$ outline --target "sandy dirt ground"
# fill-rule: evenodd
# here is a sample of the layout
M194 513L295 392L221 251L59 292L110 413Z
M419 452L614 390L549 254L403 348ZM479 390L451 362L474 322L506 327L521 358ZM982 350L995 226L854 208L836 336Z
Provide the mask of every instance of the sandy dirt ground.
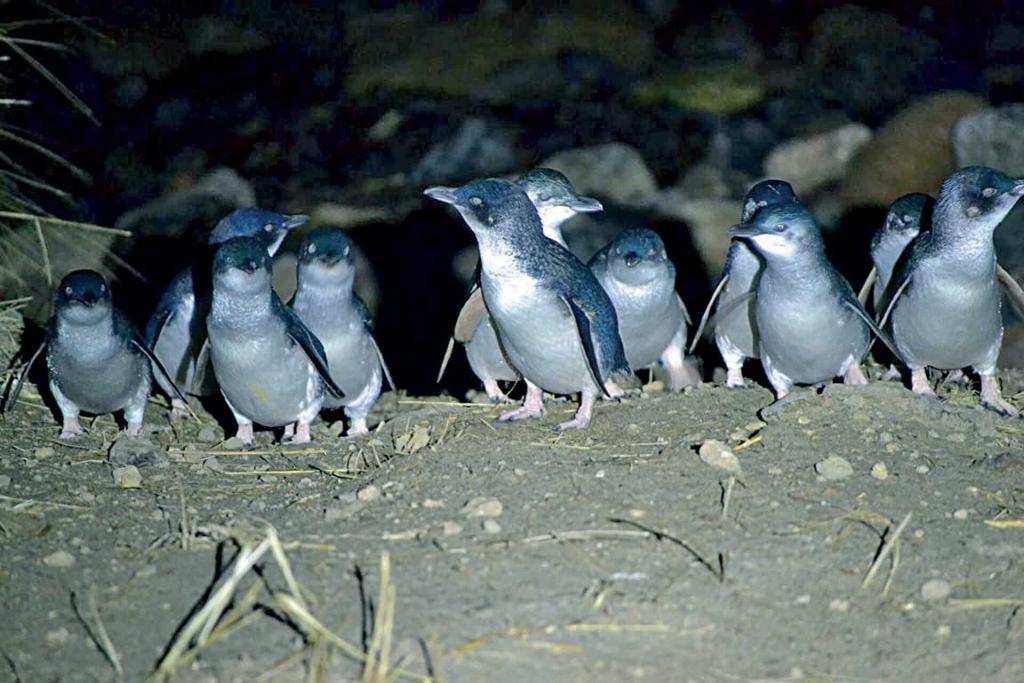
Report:
M768 390L700 387L677 396L655 391L598 407L592 429L555 436L550 427L571 415L573 404L549 400L547 417L533 424L495 425L499 407L385 395L372 422L384 421L369 438L340 440L326 423L316 427L312 447L281 448L266 431L248 453L224 444L224 427L202 410L202 423L169 424L162 404L150 404L144 442L118 441L114 419L101 417L78 444L61 446L53 414L32 391L0 432L0 681L117 681L144 680L172 652L174 681L387 680L394 672L364 669L359 653L380 651L411 680L482 681L1024 680L1024 422L982 410L972 392L944 386L941 400L919 399L894 382L864 387L833 386L763 423L757 412L772 402ZM1021 403L1024 375L1004 376L1004 393ZM268 527L274 528L291 576L264 542ZM381 592L382 557L386 552L390 571Z

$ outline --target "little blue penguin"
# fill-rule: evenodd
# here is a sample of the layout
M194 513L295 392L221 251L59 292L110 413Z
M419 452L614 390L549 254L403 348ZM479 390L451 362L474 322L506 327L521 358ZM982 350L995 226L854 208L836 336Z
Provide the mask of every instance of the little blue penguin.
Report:
M871 241L870 250L873 268L858 298L866 306L868 295L868 290L872 291L872 299L876 314L880 314L879 305L898 260L906 249L922 230L930 225L934 199L928 195L920 193L912 193L900 197L892 203L887 212L884 223L875 233Z
M948 370L973 367L981 378L981 400L984 405L1004 414L1017 415L1018 409L1002 398L995 372L1003 333L999 279L993 240L995 230L1024 193L1024 182L987 167L965 167L944 180L937 197L930 229L919 236L897 264L882 303L883 323L888 322L896 346L911 372L912 391L919 394L934 395L926 374L926 367Z
M238 425L237 436L245 445L253 442L253 422L270 427L285 427L284 437L295 444L310 441L310 425L321 409L324 386L339 399L345 395L331 377L323 345L291 309L287 308L272 289L271 260L264 243L251 237L234 237L217 248L212 271L212 300L207 320L207 342L210 361L222 394Z
M477 238L481 259L481 291L487 308L511 365L526 379L527 393L523 406L499 417L502 422L543 416L543 390L558 394L581 393L581 404L573 420L557 425L556 431L585 428L590 422L595 399L603 392L613 396L622 395L623 387L636 384L622 348L614 306L591 272L569 251L544 236L538 212L523 189L514 183L499 179L484 179L456 189L438 187L426 189L427 196L455 207Z
M624 231L611 243L594 255L588 265L614 305L618 319L620 333L628 363L634 370L649 367L659 362L668 371L670 388L675 392L700 383L700 379L694 368L684 361L689 319L685 306L675 290L676 271L673 263L668 258L663 241L657 233L648 229L630 229Z
M469 363L474 373L482 383L489 399L496 402L505 402L509 400L498 384L499 381L515 381L520 376L509 364L484 306L478 282L475 282L470 296L460 313L453 339L464 344ZM603 207L597 199L578 195L566 177L558 171L545 168L535 168L514 181L524 190L538 212L545 236L568 249L562 233L562 225L577 214L601 211ZM443 373L448 354L439 375Z
M733 228L732 235L749 243L764 260L765 266L757 281L753 297L761 363L778 399L784 399L794 385L817 385L842 375L848 384L866 384L860 364L868 349L874 327L849 285L828 261L819 227L810 212L797 202L764 207L747 223Z
M100 274L90 270L77 270L66 275L59 284L54 301L54 313L47 327L46 340L49 387L63 417L62 440L83 434L78 418L82 411L99 415L123 410L128 436L139 435L151 387L151 355L134 326L113 306L109 286Z
M742 370L745 359L759 357L759 341L755 323L754 300L748 295L755 289L757 279L763 267L762 257L743 240L734 239L731 243L721 277L706 308L690 349L691 353L702 335L711 311L717 311L713 321L715 343L727 367L727 387L746 387ZM755 184L744 198L741 217L741 223L749 223L757 213L766 207L798 201L789 182L775 179L768 179Z
M205 322L210 304L210 266L216 246L234 237L245 236L257 238L271 256L275 254L289 231L307 223L308 217L304 215L284 215L257 208L243 208L233 212L218 222L208 238L209 247L198 254L193 264L174 278L164 292L146 327L146 342L154 351L174 379L173 384L158 374L156 378L159 386L172 400L172 417L180 417L186 410L183 402L175 394L191 392L203 395L213 393L213 388L194 381L197 370L196 359L205 340Z
M370 328L371 320L369 312L362 300L353 293L355 266L352 240L342 230L335 228L321 228L309 234L300 247L297 290L291 308L323 345L329 365L331 376L345 394L344 399L324 395L323 409L343 408L350 421L347 435L352 436L368 434L367 417L380 394L384 375L395 388Z

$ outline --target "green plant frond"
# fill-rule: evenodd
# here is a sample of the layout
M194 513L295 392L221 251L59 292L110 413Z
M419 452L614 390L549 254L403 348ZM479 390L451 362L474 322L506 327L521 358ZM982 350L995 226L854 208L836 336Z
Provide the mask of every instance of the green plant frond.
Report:
M58 153L34 141L19 133L16 128L0 124L0 137L25 147L45 157L64 168L77 178L88 183L91 178L88 173L65 158Z
M57 77L31 54L19 45L11 40L8 36L0 34L0 43L5 45L23 59L50 83L63 97L92 122L98 126L99 121L85 102L76 95Z

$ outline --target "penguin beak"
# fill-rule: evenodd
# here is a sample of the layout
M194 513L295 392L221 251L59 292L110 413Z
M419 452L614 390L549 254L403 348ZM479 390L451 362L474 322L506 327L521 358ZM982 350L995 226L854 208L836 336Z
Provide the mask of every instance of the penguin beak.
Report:
M760 233L755 229L746 226L742 225L736 225L730 228L730 234L733 239L749 239L756 236Z
M247 273L254 273L258 269L258 265L255 259L247 259L242 265L241 263L240 269Z
M625 254L623 258L625 262L628 267L634 267L642 260L639 254L635 252L631 251Z
M1024 178L1016 181L1010 191L1010 195L1018 197L1024 195Z
M425 189L423 194L435 200L444 203L453 205L457 203L456 188L440 186L436 186Z
M297 214L287 216L285 221L282 223L282 227L287 230L291 230L307 224L310 219L309 215Z
M565 204L569 208L578 213L587 213L603 211L603 205L596 199L583 196L578 196Z

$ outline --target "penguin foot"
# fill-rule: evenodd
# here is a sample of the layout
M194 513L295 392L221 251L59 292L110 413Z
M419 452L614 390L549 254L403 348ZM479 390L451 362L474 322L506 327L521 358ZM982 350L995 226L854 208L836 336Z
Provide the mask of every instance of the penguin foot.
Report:
M625 390L612 380L608 380L604 386L609 398L616 399L620 398L626 394Z
M357 437L369 434L369 430L366 418L353 418L346 433L346 437Z
M76 438L85 434L79 423L78 418L74 417L75 418L65 418L63 422L63 427L59 439L63 441L68 440L73 440Z
M142 422L131 423L130 421L127 426L126 432L127 436L134 438L139 436L141 432L142 426Z
M484 380L484 389L489 399L492 403L499 404L503 403L508 404L513 403L512 399L499 387L497 380L491 378Z
M741 368L728 368L727 371L726 387L731 388L746 388L748 385L743 376Z
M688 386L701 386L701 380L700 374L694 362L686 359L681 365L669 364L665 365L669 376L669 388L674 392L679 392Z
M954 370L948 373L943 381L947 384L954 384L963 387L970 385L970 378L961 370Z
M519 408L505 413L498 417L498 422L512 422L530 419L538 419L544 416L544 412L543 407L531 406L526 403Z
M593 410L594 398L584 394L580 406L572 420L557 425L553 429L556 433L560 433L571 430L579 430L587 428L591 421Z
M251 446L254 441L254 435L253 426L252 422L247 424L239 424L235 436L245 446Z
M937 395L930 385L925 368L911 370L911 388L912 392L919 395L933 397Z
M304 422L298 422L287 425L284 430L284 434L282 439L282 443L291 444L305 444L311 442L310 423Z
M981 402L986 407L1007 416L1015 417L1019 415L1020 411L1006 400L1002 398L999 386L998 381L994 376L983 376L981 378Z
M853 386L862 386L868 384L868 380L864 373L860 364L855 363L849 367L844 376L844 383Z
M170 419L173 421L183 421L189 419L189 413L188 406L179 398L172 398L171 405Z
M890 365L885 371L879 378L879 381L896 381L901 379L901 375L898 369L894 365Z

